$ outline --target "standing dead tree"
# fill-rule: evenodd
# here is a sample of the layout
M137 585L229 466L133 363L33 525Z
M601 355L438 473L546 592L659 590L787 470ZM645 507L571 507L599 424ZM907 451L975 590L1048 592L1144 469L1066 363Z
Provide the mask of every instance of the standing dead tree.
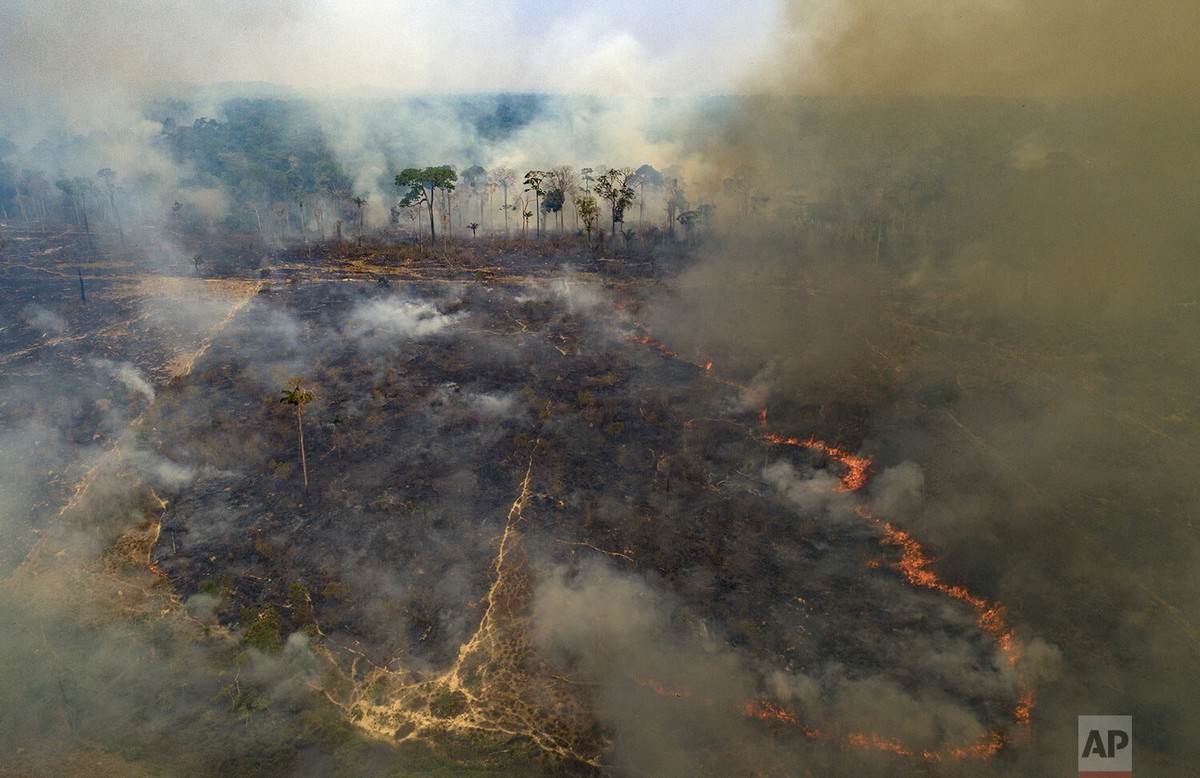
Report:
M279 402L294 406L297 420L300 452L302 467L304 490L308 492L308 480L302 420L302 408L313 399L313 393L302 388L300 383L296 382L293 388L282 390L282 396Z

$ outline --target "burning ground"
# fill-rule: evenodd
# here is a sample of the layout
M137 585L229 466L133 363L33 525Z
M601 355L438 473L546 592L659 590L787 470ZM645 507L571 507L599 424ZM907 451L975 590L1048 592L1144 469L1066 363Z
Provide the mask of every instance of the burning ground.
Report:
M34 372L71 356L72 343L125 348L91 367L110 381L77 394L73 434L96 428L94 449L63 448L76 484L29 514L43 519L20 536L6 591L20 629L5 657L39 670L9 690L11 708L31 711L9 734L29 770L63 770L82 754L154 774L164 769L145 741L165 737L191 771L255 768L270 774L419 765L431 749L463 768L695 775L757 771L819 774L842 768L953 775L1004 771L1029 745L1038 686L1058 665L1058 653L995 600L945 573L902 522L919 513L925 489L921 467L869 454L875 419L866 403L818 414L755 382L754 366L659 342L643 322L650 300L673 291L674 282L616 278L609 267L563 253L474 256L455 262L348 249L231 258L229 271L268 280L199 282L188 263L166 264L123 295L97 265L88 304L63 302L76 290L63 262L54 277L58 322L34 310L16 328L30 340L8 358ZM281 390L297 384L314 395L302 411L309 489L302 483L295 408L280 403ZM85 411L116 397L124 410L102 424ZM67 239L29 239L39 252Z

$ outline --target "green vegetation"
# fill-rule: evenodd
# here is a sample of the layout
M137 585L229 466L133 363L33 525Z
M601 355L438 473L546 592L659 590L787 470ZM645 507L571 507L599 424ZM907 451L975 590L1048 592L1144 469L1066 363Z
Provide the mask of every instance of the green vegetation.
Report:
M253 621L242 637L241 644L246 647L254 648L267 653L277 653L282 649L281 630L281 622L278 612L273 608L269 607L252 617ZM245 613L245 617L253 614Z
M455 189L457 174L453 167L445 165L422 168L407 168L395 177L395 185L402 190L407 189L398 206L402 208L412 206L426 205L428 210L431 238L431 243L436 243L436 232L434 214L435 199L439 191L446 196Z
M462 692L443 688L430 702L430 712L435 716L442 718L452 718L459 715L467 709L467 698Z
M239 99L223 102L224 121L201 117L188 126L165 125L162 140L177 161L188 164L196 176L182 182L185 186L226 189L235 205L224 227L238 231L257 230L265 234L269 227L262 219L275 215L282 231L290 219L291 207L296 206L301 226L304 222L304 202L324 198L347 211L351 202L351 180L327 144L324 136L303 102L266 99ZM180 204L179 218L187 220L189 206ZM323 221L324 214L314 211L313 215Z

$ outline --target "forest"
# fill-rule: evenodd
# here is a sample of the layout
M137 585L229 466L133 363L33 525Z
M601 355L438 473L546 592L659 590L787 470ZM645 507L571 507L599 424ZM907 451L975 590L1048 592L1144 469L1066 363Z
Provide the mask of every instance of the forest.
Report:
M1093 99L741 97L652 100L512 94L349 99L201 91L142 103L137 122L0 142L0 333L0 461L7 478L0 509L0 609L19 627L0 637L2 711L0 767L32 775L591 775L878 774L964 776L1046 774L1068 769L1076 715L1097 706L1130 711L1156 735L1139 735L1139 757L1171 774L1196 749L1185 726L1160 711L1195 643L1181 571L1191 560L1195 410L1195 179L1187 174L1192 106Z

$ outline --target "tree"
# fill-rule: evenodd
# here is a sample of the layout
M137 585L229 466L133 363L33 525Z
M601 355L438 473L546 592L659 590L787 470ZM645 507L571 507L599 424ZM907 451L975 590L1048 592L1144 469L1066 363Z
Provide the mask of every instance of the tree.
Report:
M318 229L319 236L318 241L324 244L325 238L325 229L324 225L325 205L322 199L318 198L313 203L312 208Z
M359 243L362 244L363 234L363 225L364 207L367 203L367 199L365 195L358 195L350 198L350 202L354 204L357 208L359 227Z
M684 211L678 216L678 220L685 228L687 240L690 246L693 236L693 232L697 229L702 227L711 220L715 209L711 204L700 204L698 208Z
M541 204L541 210L545 213L549 214L554 213L561 221L561 214L565 201L565 197L562 189L558 188L553 188L546 192Z
M18 204L22 206L26 221L36 220L41 222L44 230L46 226L46 196L50 186L41 170L24 170L22 176L19 188Z
M723 180L723 189L725 194L736 199L738 203L740 217L745 220L749 214L752 196L756 193L755 182L757 175L753 168L746 166L740 166L732 176Z
M578 198L575 204L578 215L583 224L587 235L589 247L591 246L592 239L592 235L596 222L598 214L598 207L595 198L590 195L585 195Z
M480 225L476 222L471 222L467 224L468 229L470 229L472 233L472 237L475 238L477 229Z
M308 491L308 481L302 421L302 408L313 399L313 393L302 388L301 384L297 381L294 388L282 390L282 397L279 402L294 406L298 425L299 444L302 466L304 490Z
M511 209L508 202L508 189L516 182L516 171L506 166L493 170L489 177L489 182L501 188L503 192L504 198L502 209L505 215L505 236L508 236L509 227L508 214Z
M647 189L654 191L662 188L664 180L663 174L649 164L644 164L638 168L630 178L629 182L637 191L637 198L639 205L639 211L638 220L640 224L644 222L644 212Z
M64 219L71 218L77 226L82 225L87 233L91 233L87 217L85 196L91 183L88 179L75 178L71 179L61 179L55 182L55 186L63 192L63 201Z
M110 168L106 167L97 172L97 176L104 184L109 200L112 211L117 224L120 243L124 243L124 238L122 224L120 214L116 206L115 201L116 184L117 174Z
M677 177L672 176L665 179L664 184L666 203L668 227L668 233L671 239L675 239L675 232L674 225L677 213L687 210L688 206L681 183Z
M545 193L541 186L547 174L543 171L535 170L529 170L524 177L525 191L532 191L535 196L535 205L534 212L535 216L540 210L540 199ZM540 216L536 223L536 237L540 240L541 224Z
M485 202L488 192L488 172L481 166L476 164L464 171L461 177L469 189L476 197L478 201L480 223L484 222L484 212Z
M303 197L298 197L297 201L300 229L302 238L302 242L307 246L308 242L305 225L304 210L304 204Z
M618 231L617 224L624 222L624 215L626 208L635 200L635 193L630 181L635 172L630 168L610 169L596 178L595 189L598 195L609 202L613 235Z
M564 197L564 208L560 208L559 215L559 226L560 230L564 229L562 212L565 208L565 199L569 197L573 205L580 190L580 176L571 166L560 165L553 168L550 172L550 180L552 187L561 191ZM578 215L576 211L576 227L578 227Z
M286 242L286 234L285 232L288 220L288 207L286 203L282 202L277 202L271 205L271 212L275 215L278 222L280 231L279 238L281 247Z
M442 165L422 169L407 168L395 177L395 185L402 189L407 187L407 191L399 203L401 207L423 204L427 206L431 233L431 242L436 242L436 235L434 211L435 196L438 190L448 193L454 189L458 175L452 166Z

